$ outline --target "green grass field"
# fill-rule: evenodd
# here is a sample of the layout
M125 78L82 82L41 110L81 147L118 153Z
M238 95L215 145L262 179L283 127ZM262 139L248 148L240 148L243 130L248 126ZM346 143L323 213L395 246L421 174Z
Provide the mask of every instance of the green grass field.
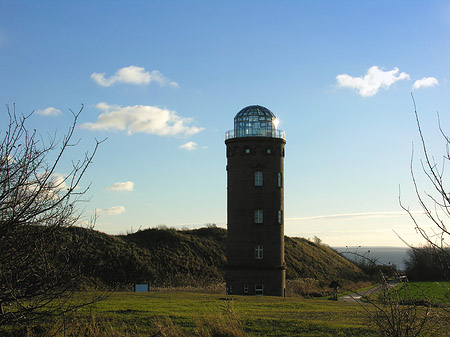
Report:
M233 325L238 325L241 331L250 336L379 336L375 326L371 326L367 314L360 304L331 301L325 298L307 299L299 297L288 297L284 298L261 296L230 296L189 292L167 291L159 291L146 293L114 292L105 300L81 311L81 317L87 317L89 312L96 317L102 317L123 332L128 331L130 336L155 334L171 326L172 330L162 336L190 336L199 335L199 331L206 326L217 325L225 326L231 329ZM412 283L410 288L415 290L414 296L420 299L424 293L442 303L449 303L448 292L450 283ZM89 294L80 293L80 299ZM374 308L368 304L369 311ZM432 309L432 313L437 309Z
M299 297L282 298L270 297L252 297L234 296L226 297L223 295L176 292L133 293L117 292L111 294L106 300L96 303L93 307L82 309L81 316L91 313L97 317L102 317L121 329L130 328L137 334L143 335L156 332L155 322L165 325L173 324L181 329L187 335L193 334L201 326L216 321L221 321L226 324L232 324L233 320L238 320L247 334L251 336L376 336L373 330L367 327L364 312L358 304L337 302L324 299L314 300L303 299Z
M450 301L450 282L411 282L411 283L400 286L398 290L401 297L407 300L417 301L426 300L427 302L439 305L447 305Z
M60 330L54 335L104 337L164 336L162 337L221 336L239 337L248 336L379 336L380 334L373 322L374 313L380 314L372 304L351 302L333 301L323 298L306 299L301 297L227 296L223 294L180 291L172 289L153 291L148 293L112 292L108 297L89 306L83 307L73 316L65 320L66 329L62 335ZM415 296L419 299L423 299L423 295L434 298L440 305L430 307L428 326L434 329L432 333L426 332L419 336L450 336L448 307L449 301L448 295L449 283L427 282L429 283L411 283L407 294L408 298ZM426 311L421 305L408 312L412 305L400 305L393 314L402 319L414 312L421 318ZM85 303L99 294L91 292L80 292L73 301ZM377 308L389 308L378 301ZM39 336L38 332L26 336ZM372 312L372 319L365 310Z

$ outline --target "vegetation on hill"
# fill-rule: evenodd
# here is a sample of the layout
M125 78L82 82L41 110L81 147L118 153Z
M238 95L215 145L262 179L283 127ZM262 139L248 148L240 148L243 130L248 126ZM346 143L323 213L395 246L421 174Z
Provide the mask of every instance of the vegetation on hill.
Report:
M191 230L178 230L171 228L148 229L124 236L119 238L130 244L146 250L150 256L150 260L146 261L151 267L158 274L156 278L146 280L157 286L172 285L182 285L201 282L206 283L222 281L224 268L226 264L226 230L209 225L209 227Z
M178 230L171 228L152 228L125 235L113 236L93 230L81 228L69 228L62 241L82 240L85 244L70 257L73 262L81 265L81 271L85 280L83 286L88 287L118 287L123 289L135 283L148 282L151 286L160 287L196 285L206 285L212 283L223 282L226 263L226 230L212 226L191 230ZM326 246L321 244L314 243L302 238L293 238L285 237L285 247L288 279L307 278L326 281L341 279L358 280L363 277L363 273L353 264Z
M306 239L294 237L295 238L285 237L285 257L287 265L287 279L310 278L321 280L335 280L344 279L356 281L364 278L363 272L352 262L344 258L336 252L324 244L312 242Z
M450 264L450 260L449 249L438 249L430 244L422 247L411 247L408 251L408 255L405 261L406 268L405 273L410 281L448 281L450 278L450 272L449 268Z

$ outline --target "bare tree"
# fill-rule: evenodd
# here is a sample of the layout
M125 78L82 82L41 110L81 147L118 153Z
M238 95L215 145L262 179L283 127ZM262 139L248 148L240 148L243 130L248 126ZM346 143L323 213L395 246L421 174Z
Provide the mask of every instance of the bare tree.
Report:
M9 122L5 130L0 130L0 298L0 330L13 324L17 326L31 325L56 315L60 315L73 309L75 305L70 300L71 294L76 290L81 275L70 259L78 244L67 231L68 227L79 225L81 221L86 221L77 207L78 203L85 200L84 196L88 188L80 189L79 184L94 156L101 141L96 141L91 153L86 152L81 160L71 162L71 171L61 176L58 170L65 159L68 149L79 144L72 139L83 105L78 113L71 111L73 120L62 140L57 141L56 136L42 137L36 130L30 131L27 126L31 115L21 116L7 107ZM66 241L60 238L65 229Z
M423 217L418 217L417 213L412 211L402 203L400 198L400 205L407 213L414 223L416 232L426 241L425 247L414 247L405 242L411 249L410 254L410 261L420 267L426 265L438 270L439 275L434 275L435 281L443 279L449 280L450 274L450 251L449 247L450 231L448 224L450 220L450 187L446 180L445 165L450 159L450 138L443 129L438 114L438 125L439 131L445 145L445 152L441 160L436 161L429 150L422 129L413 94L412 96L415 118L420 140L422 156L420 163L421 171L424 175L427 186L423 191L424 180L420 180L414 165L414 152L411 157L410 170L416 198L428 222L423 222ZM372 259L365 255L354 253L365 261L367 265L372 266L379 276L379 285L368 296L365 292L355 293L355 298L361 298L358 302L364 310L369 323L375 327L381 336L407 336L440 335L448 330L448 311L446 307L441 307L417 285L410 283L401 273L397 275L394 280ZM421 269L418 273L425 273L430 277L430 269Z
M376 281L376 285L369 289L364 289L357 292L350 292L347 296L359 304L363 311L368 325L373 327L377 331L379 336L399 337L434 336L440 335L445 329L437 318L437 314L438 310L432 307L432 303L425 293L418 287L408 282L403 273L397 270L390 265L382 264L375 259L369 256L370 251L364 252L352 251L348 250L340 253L346 255L353 255L353 257L359 259L358 265L362 267L364 271L368 272L372 281ZM421 300L416 299L417 293L421 293Z
M414 223L416 232L420 234L426 241L426 245L430 247L434 254L438 257L439 263L443 278L448 280L450 276L450 253L449 249L450 229L447 224L450 219L450 188L449 183L445 181L445 164L450 161L450 137L444 132L438 113L438 122L439 132L445 144L445 152L442 158L441 163L437 162L428 149L423 133L414 97L411 93L414 106L414 111L419 134L423 157L420 161L422 171L430 185L428 190L422 191L418 182L413 163L414 155L411 156L410 170L413 184L418 202L424 213L429 220L428 224L422 223L413 212L400 201L400 205L408 214Z
M426 243L425 247L416 248L405 242L411 249L410 258L415 259L414 263L425 256L427 265L438 262L440 273L439 279L444 278L448 280L450 268L448 240L450 231L446 224L450 219L450 186L447 186L445 176L445 163L450 160L450 138L444 132L438 114L438 121L439 131L445 143L446 149L442 159L442 163L438 164L427 148L413 94L412 96L414 111L423 157L420 161L421 169L426 177L425 181L429 183L428 190L422 191L419 185L419 180L414 167L414 155L411 156L410 170L413 184L418 202L429 221L430 226L422 222L415 212L403 205L400 198L400 205L407 213L413 221L416 231L424 238ZM393 282L388 278L385 272L377 267L379 271L381 281L378 289L378 297L361 295L364 303L360 302L370 323L374 325L381 336L407 336L440 335L448 330L448 313L445 307L439 307L419 286L410 283L400 273ZM376 265L374 261L367 259L368 263Z

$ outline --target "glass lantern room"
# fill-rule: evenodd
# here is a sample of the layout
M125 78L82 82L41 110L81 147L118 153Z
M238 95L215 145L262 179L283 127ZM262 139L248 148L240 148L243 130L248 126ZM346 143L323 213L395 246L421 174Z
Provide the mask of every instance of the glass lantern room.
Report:
M234 119L234 130L228 131L226 134L226 139L244 137L260 137L285 138L285 134L283 130L278 130L278 120L274 114L267 108L257 105L253 105L245 108L238 112Z

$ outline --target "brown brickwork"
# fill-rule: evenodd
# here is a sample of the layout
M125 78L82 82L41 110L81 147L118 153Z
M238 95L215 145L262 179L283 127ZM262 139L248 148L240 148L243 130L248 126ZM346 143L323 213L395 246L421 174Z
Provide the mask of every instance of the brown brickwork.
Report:
M228 291L233 294L242 295L246 294L254 295L256 290L259 295L263 287L263 295L284 296L286 267L284 260L284 168L285 140L281 138L256 136L228 138L225 142L227 150L227 201L228 205L227 214L228 221L227 260L226 282ZM262 172L262 186L255 186L255 171ZM260 212L255 217L255 211Z

